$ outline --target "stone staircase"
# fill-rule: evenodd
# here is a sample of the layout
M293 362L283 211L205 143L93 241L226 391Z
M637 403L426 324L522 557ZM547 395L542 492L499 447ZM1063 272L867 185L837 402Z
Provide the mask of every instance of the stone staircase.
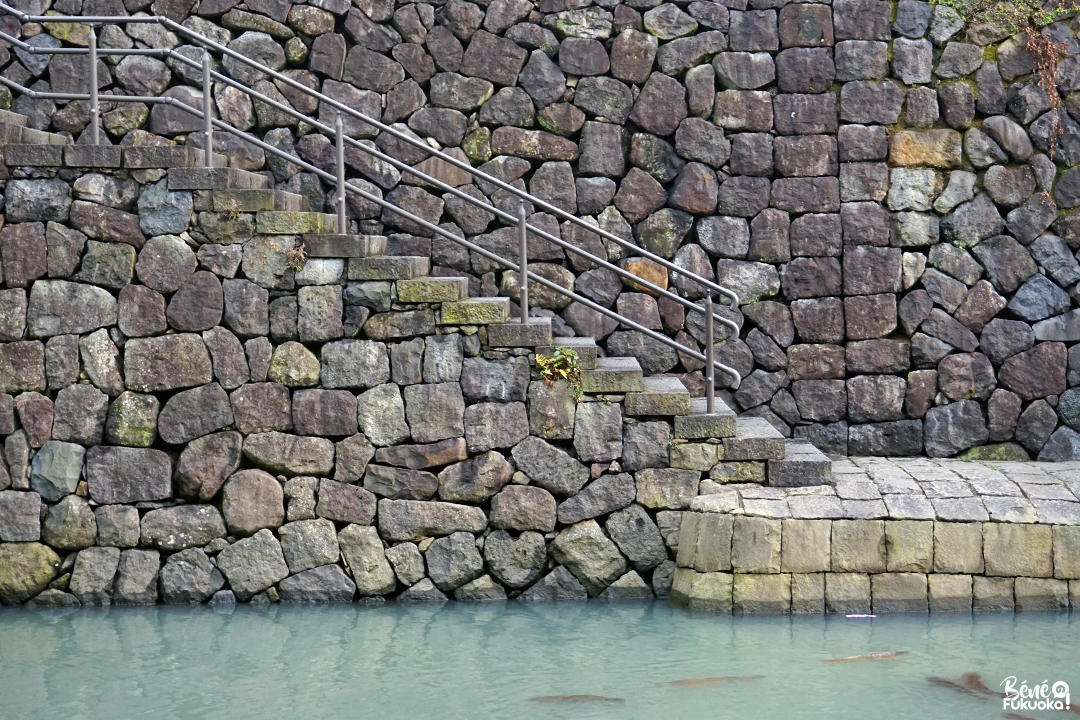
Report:
M527 348L542 356L562 346L575 350L580 358L582 393L595 396L622 396L626 416L671 418L676 440L715 440L722 444L724 461L766 462L768 485L789 487L832 484L831 460L808 442L787 440L770 424L760 417L740 417L718 397L712 414L707 412L705 398L694 398L678 379L670 377L645 377L636 357L601 357L593 337L553 338L550 318L530 318L526 324L511 319L510 297L470 298L467 278L430 276L431 264L429 256L389 255L386 236L336 234L336 215L310 211L305 196L273 189L266 176L227 166L228 157L215 153L212 168L204 167L203 149L184 146L103 146L73 145L67 137L26 128L26 117L0 110L0 149L7 167L119 168L167 171L169 190L194 191L196 208L219 213L254 213L257 234L301 236L307 258L347 259L346 278L351 281L389 281L395 283L399 303L436 306L437 323L444 326L483 326L489 348Z

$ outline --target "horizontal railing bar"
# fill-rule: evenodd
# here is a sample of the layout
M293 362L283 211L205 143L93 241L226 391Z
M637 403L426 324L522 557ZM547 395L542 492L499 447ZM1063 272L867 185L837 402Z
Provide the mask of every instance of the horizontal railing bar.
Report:
M593 228L576 216L513 186L478 170L469 164L435 149L425 143L367 116L272 69L195 32L164 16L150 16L140 17L122 16L81 18L77 16L30 16L0 2L0 10L17 16L25 22L55 22L54 18L63 18L63 22L88 22L112 24L123 24L130 21L149 22L155 18L161 24L197 40L201 44L211 47L269 75L289 85L299 91L327 102L338 109L446 162L553 214L599 235L623 247L630 249L670 270L688 276L697 283L721 293L731 300L732 310L738 310L738 297L733 291L715 282L680 268L672 262L614 234L598 228ZM716 320L723 322L722 318L714 316Z

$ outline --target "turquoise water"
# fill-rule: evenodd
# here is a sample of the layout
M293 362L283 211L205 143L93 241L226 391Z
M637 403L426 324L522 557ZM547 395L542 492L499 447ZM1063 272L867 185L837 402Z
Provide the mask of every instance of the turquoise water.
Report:
M693 614L661 602L645 604L449 605L438 608L383 606L237 608L229 614L208 608L124 608L65 611L0 610L0 718L109 718L349 719L716 718L1002 718L1002 702L931 684L928 675L953 679L975 671L992 690L1008 675L1036 682L1065 680L1080 702L1080 614L888 616L875 619L742 617ZM831 658L905 650L894 659L827 664ZM762 676L678 686L670 683L693 678ZM609 700L539 701L534 697L598 695ZM1065 718L1077 715L1055 711L1022 713L1037 718Z

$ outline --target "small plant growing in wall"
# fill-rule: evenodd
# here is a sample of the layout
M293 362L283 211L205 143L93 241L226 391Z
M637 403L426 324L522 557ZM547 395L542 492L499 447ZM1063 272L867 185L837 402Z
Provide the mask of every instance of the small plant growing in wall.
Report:
M297 245L287 253L286 260L290 267L296 271L302 270L307 260L307 255L303 245Z
M558 380L565 380L569 382L575 401L580 402L583 394L581 382L580 357L575 350L565 347L556 347L550 356L536 355L536 362L541 376L549 385Z

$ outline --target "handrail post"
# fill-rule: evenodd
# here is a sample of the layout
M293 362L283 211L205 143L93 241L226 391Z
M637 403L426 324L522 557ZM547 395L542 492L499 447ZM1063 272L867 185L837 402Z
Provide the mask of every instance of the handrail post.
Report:
M212 107L211 58L208 50L204 50L202 58L203 84L203 106L205 142L204 147L204 163L206 168L213 168L213 136Z
M337 233L344 236L347 232L346 212L345 166L344 161L344 140L343 123L339 112L335 122L336 148L336 172L337 194Z
M528 320L528 297L527 280L528 268L526 212L524 202L519 200L518 213L519 239L519 300L521 315L521 323L526 324Z
M88 48L89 52L89 90L91 106L90 111L91 142L95 146L99 144L99 113L98 90L97 57L97 35L93 24L89 24Z
M714 413L715 399L715 373L714 350L714 335L713 304L710 291L707 290L705 298L706 330L705 328L706 350L706 412L710 415Z

